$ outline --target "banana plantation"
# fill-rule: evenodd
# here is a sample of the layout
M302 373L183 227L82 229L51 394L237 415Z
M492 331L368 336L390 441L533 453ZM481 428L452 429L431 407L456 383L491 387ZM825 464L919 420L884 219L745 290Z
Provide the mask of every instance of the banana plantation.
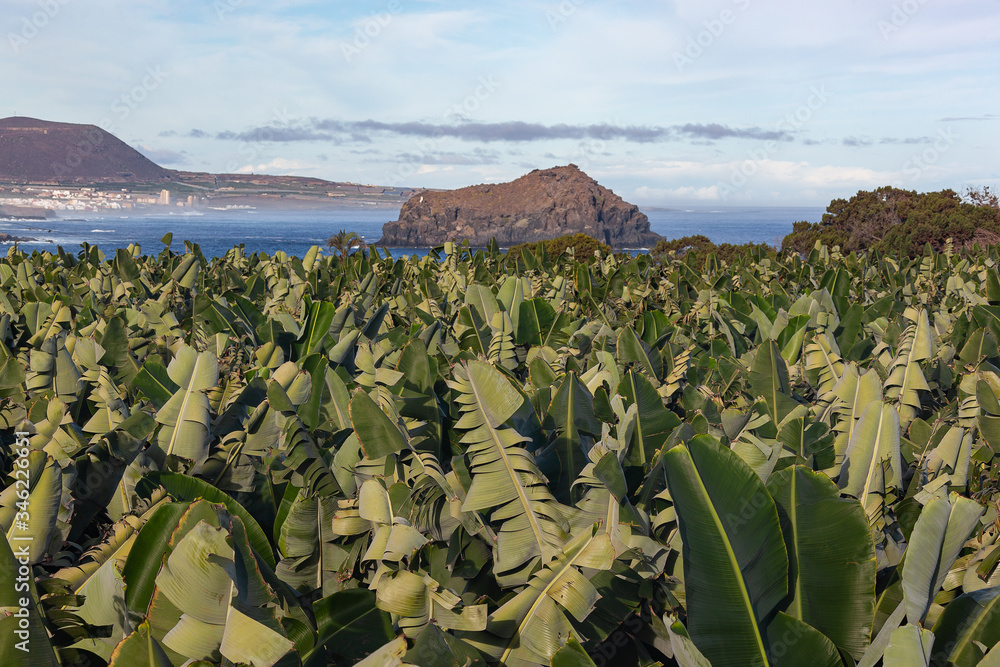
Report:
M0 643L3 667L64 665L453 666L822 666L1000 665L1000 284L998 252L927 252L913 260L816 246L808 256L751 251L731 262L705 257L545 254L527 249L512 263L495 246L477 251L449 243L423 258L395 258L379 248L335 256L250 255L238 248L209 261L194 243L174 252L167 236L157 256L132 247L107 255L87 244L77 254L10 251L0 264Z

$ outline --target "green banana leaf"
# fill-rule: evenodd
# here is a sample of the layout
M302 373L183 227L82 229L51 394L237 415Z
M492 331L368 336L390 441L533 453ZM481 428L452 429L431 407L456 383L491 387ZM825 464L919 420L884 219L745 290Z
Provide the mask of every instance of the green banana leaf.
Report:
M533 298L522 302L519 307L520 311L515 339L518 345L543 345L557 318L556 310L543 298Z
M163 560L163 565L156 577L156 585L148 615L152 636L160 642L173 661L176 655L187 659L219 661L223 658L231 661L270 667L294 647L276 617L276 599L270 594L259 571L242 569L255 562L239 519L224 513L217 515L210 514L191 525L190 521L172 536L173 547ZM230 521L230 528L215 523L225 524Z
M662 363L654 363L653 358L642 342L631 327L625 327L618 336L616 348L618 361L623 367L635 363L642 372L652 381L658 381L662 372ZM658 362L660 357L656 356Z
M838 485L842 492L859 500L872 524L881 517L885 508L885 494L891 488L898 487L902 482L900 444L900 421L895 407L874 401L866 407L853 431L839 474Z
M791 396L787 366L776 341L768 340L757 348L749 377L750 388L754 395L763 397L775 426L780 426L798 404Z
M889 375L885 382L886 401L898 401L901 425L906 426L922 411L919 392L930 390L919 362L927 360L934 356L935 348L931 328L926 310L922 309L916 317L916 324L908 328L904 334L889 370Z
M327 651L349 660L358 660L395 638L390 615L376 607L374 591L357 588L337 592L313 603L313 611L316 619L318 634L314 649L302 657L303 667L321 667L328 664Z
M667 482L677 515L682 540L689 632L696 646L717 667L732 665L768 664L765 620L788 592L788 561L775 503L758 477L738 456L708 436L698 436L685 445L675 446L664 455Z
M988 649L1000 644L1000 587L992 587L963 594L950 602L932 627L938 649L932 655L932 666L957 665L961 667L970 667L978 664L985 658L982 645Z
M350 405L350 419L361 446L367 457L371 459L379 459L402 450L407 447L407 442L403 434L376 403L363 391L357 390L351 400Z
M637 409L635 428L627 454L627 463L636 466L645 466L653 462L658 451L663 447L671 433L680 423L680 419L663 405L663 401L649 380L642 374L629 369L624 375L616 391L624 400L625 406L635 405Z
M693 643L684 625L678 620L667 626L670 640L670 646L677 661L681 667L712 667L712 665Z
M13 667L52 667L60 665L43 623L35 583L34 573L24 549L25 543L16 542L12 544L4 537L0 537L0 611L0 632L3 639L0 643L0 662Z
M875 370L871 369L859 375L858 367L854 362L846 365L844 372L832 390L835 401L830 407L840 416L832 426L836 434L834 444L837 465L841 464L851 441L855 429L865 409L873 402L882 400L881 380ZM836 469L827 472L832 475L836 474Z
M615 558L606 543L594 539L599 533L594 529L580 533L572 542L567 544L564 551L532 577L528 585L489 616L485 631L462 635L463 639L484 654L505 665L548 665L564 643L571 637L580 637L565 613L570 614L577 622L585 620L602 594L583 574L580 568L609 569Z
M558 464L555 474L548 474L556 496L563 502L569 502L571 486L585 466L587 462L583 446L583 438L588 436L591 440L601 437L601 424L594 411L592 394L574 372L570 372L559 382L548 408L544 425L546 429L557 434L551 446Z
M575 637L570 637L564 645L556 652L551 661L552 667L597 667L595 662L591 659L584 648Z
M825 333L817 333L805 347L804 363L806 376L821 395L833 390L836 384L844 374L845 366L835 339L830 337Z
M452 384L462 414L454 427L463 433L462 443L467 446L472 482L462 506L462 511L492 510L491 521L502 523L495 550L495 569L497 573L514 570L537 558L544 564L556 556L564 543L569 526L529 452L519 445L527 439L505 423L519 410L524 398L495 367L476 361L470 361L464 367L456 368Z
M924 508L914 526L906 552L907 557L903 565L902 585L908 622L912 624L921 623L971 532L978 524L984 509L973 500L953 494L949 497L932 499Z
M215 355L209 352L200 352L186 345L179 349L167 368L168 376L179 388L156 414L156 422L162 425L157 435L155 453L162 458L173 456L189 460L199 465L208 458L211 420L211 412L206 390L216 386L219 379L218 363Z
M255 551L272 569L275 565L273 548L268 540L267 535L249 512L229 495L200 479L175 473L151 472L146 477L149 481L162 486L176 499L189 502L201 499L224 505L228 511L239 517L246 527L252 545Z
M329 496L309 497L300 492L296 496L281 526L277 545L282 557L275 569L276 576L294 589L321 591L328 595L340 589L341 585L337 578L347 556L345 549L333 543L336 536L332 523L337 505L335 498Z
M507 312L498 312L490 323L493 332L486 355L489 361L511 371L517 368L518 364L514 335L516 323Z
M175 281L181 287L190 289L194 286L200 273L201 263L196 255L192 254L188 254L183 256L182 260L172 272L170 276L171 280Z
M884 667L930 667L932 650L936 638L932 632L917 625L906 625L896 629L892 634L890 643L885 652L883 663Z
M875 547L864 511L857 501L840 497L837 487L824 475L799 465L774 473L766 487L777 505L789 561L789 598L784 611L789 615L812 626L825 635L840 649L859 660L870 644L875 606Z
M72 500L64 479L68 472L51 456L42 450L32 449L26 457L21 457L12 472L12 483L0 493L0 527L12 545L28 548L30 564L38 564L47 555L55 555L69 531L68 518ZM28 464L23 468L19 462Z
M109 660L109 667L172 667L172 662L160 644L152 637L148 621L143 621L138 628L116 646Z
M354 667L400 667L404 665L402 659L407 650L407 643L405 637L398 637L373 652L366 658L356 663Z
M779 612L767 626L768 652L770 663L776 667L798 667L806 664L821 667L843 667L844 663L834 643L826 636L810 625L783 612Z

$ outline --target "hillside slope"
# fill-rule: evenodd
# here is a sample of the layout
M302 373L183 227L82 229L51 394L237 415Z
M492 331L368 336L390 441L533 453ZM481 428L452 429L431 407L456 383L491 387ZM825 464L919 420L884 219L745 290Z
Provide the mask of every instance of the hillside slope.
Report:
M153 183L171 179L174 173L157 165L110 133L96 126L53 122L23 117L0 118L0 181L18 183L33 182L84 183Z

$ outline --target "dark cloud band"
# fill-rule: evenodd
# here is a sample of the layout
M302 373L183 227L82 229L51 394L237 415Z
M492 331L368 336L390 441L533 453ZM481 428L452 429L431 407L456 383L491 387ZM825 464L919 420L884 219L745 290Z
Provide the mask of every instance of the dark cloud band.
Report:
M608 124L574 125L563 124L549 125L521 122L437 124L418 122L389 123L372 120L356 121L343 121L328 119L313 119L294 125L264 126L241 132L226 131L215 134L216 139L255 142L275 142L279 143L315 141L369 141L372 133L384 133L423 138L450 138L464 141L487 142L527 142L549 140L618 140L636 143L647 143L686 140L703 140L742 139L774 141L789 141L793 138L788 132L757 127L735 128L719 124L685 124L666 127L652 126L625 126ZM205 136L193 131L188 136Z

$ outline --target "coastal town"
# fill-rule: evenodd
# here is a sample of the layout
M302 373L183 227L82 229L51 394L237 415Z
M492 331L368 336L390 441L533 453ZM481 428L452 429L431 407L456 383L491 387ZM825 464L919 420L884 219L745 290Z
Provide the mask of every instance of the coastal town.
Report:
M105 186L94 184L88 186L0 184L0 217L41 217L79 213L110 211L133 212L150 209L205 209L224 210L280 207L289 209L392 205L399 205L415 192L406 188L390 188L349 183L324 183L324 188L309 184L305 187L274 187L274 183L231 182L201 186L180 182L170 188Z
M204 203L204 199L189 195L184 201L171 201L171 192L166 189L155 195L132 193L125 190L103 190L95 188L76 188L72 189L37 187L10 187L0 190L0 207L12 207L37 209L62 213L83 212L95 212L109 210L129 210L142 207L161 206L194 207Z

